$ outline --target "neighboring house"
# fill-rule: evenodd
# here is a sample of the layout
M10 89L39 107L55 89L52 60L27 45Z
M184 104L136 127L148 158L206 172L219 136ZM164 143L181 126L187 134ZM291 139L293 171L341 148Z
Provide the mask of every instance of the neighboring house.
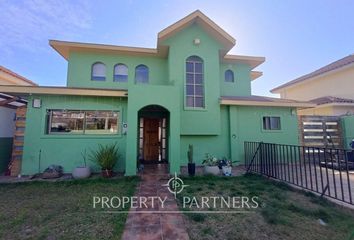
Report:
M270 91L273 93L278 93L282 99L293 99L303 101L309 101L317 105L315 108L302 109L298 111L299 115L331 115L336 116L354 114L354 55L352 54L319 69L275 88Z
M244 141L261 141L288 144L298 144L298 137L296 108L314 106L305 102L255 96L251 96L251 82L262 73L252 70L265 61L263 57L240 56L227 54L235 44L235 39L199 11L196 11L158 33L157 49L155 49L57 41L50 41L50 45L63 57L68 61L68 72L67 87L0 87L10 93L27 94L30 103L27 112L24 153L22 165L22 174L34 174L52 164L62 165L65 172L71 172L73 168L83 164L82 153L97 149L98 144L118 143L120 155L116 170L125 172L125 175L136 175L138 161L148 163L168 163L170 173L180 172L180 166L187 166L187 153L189 143L194 145L194 161L200 165L206 153L210 153L220 157L226 156L241 165L244 160Z
M7 94L1 93L1 87L0 90L0 174L4 173L7 169L11 156L12 150L13 140L15 128L15 118L16 108L26 106L27 101L18 97L12 96ZM25 78L2 66L0 66L0 85L12 85L31 86L35 86L36 84L29 80Z

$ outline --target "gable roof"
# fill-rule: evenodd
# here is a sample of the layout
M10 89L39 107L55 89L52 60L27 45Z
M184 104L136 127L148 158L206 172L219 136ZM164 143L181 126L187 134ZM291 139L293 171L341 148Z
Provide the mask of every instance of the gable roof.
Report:
M21 85L28 85L37 86L37 84L26 78L8 69L3 66L0 65L0 72L4 72L4 73L8 74L18 80L25 82L26 83Z
M313 78L329 72L337 70L352 64L354 63L354 54L352 54L348 56L336 61L329 64L323 67L308 74L302 76L298 78L279 86L271 90L272 93L278 93L280 89L286 88L299 83L309 80Z
M236 44L236 40L230 35L209 18L205 15L198 9L190 14L173 24L164 29L158 33L158 47L161 42L167 39L180 31L185 28L193 24L193 23L197 23L202 26L204 30L216 38L220 42L224 45L225 49L229 50Z

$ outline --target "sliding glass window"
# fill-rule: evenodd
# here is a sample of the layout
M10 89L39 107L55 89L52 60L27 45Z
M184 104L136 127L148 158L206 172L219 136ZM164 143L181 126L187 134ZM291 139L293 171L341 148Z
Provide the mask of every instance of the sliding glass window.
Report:
M93 111L71 110L47 110L47 134L117 134L119 129L119 111Z

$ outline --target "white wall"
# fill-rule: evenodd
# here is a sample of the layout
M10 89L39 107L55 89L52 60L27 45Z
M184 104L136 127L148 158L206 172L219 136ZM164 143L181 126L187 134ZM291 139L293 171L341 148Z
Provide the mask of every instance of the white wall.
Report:
M14 120L15 114L15 110L13 109L2 107L0 107L0 138L9 137L13 137L14 133L15 122Z

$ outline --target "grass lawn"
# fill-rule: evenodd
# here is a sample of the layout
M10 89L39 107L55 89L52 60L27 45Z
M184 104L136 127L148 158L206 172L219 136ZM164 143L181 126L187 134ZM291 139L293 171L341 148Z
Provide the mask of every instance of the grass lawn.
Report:
M179 204L182 211L182 196L185 196L201 198L203 196L222 196L226 197L241 196L258 196L261 207L250 210L250 213L228 214L216 214L186 213L185 215L187 230L191 239L263 239L280 239L286 240L289 239L332 239L344 240L354 239L354 211L340 207L324 199L319 198L313 194L291 188L287 185L254 175L243 176L230 178L225 178L207 176L188 178L184 178L184 184L188 185L179 198ZM320 218L328 224L325 226L321 225L318 221ZM217 210L230 210L218 208ZM195 207L191 210L197 210Z
M129 196L133 195L138 179L134 178L123 177L116 179L98 179L76 180L57 182L35 182L8 184L0 184L0 239L120 239L124 226L127 214L112 214L102 213L102 209L93 209L93 196Z

